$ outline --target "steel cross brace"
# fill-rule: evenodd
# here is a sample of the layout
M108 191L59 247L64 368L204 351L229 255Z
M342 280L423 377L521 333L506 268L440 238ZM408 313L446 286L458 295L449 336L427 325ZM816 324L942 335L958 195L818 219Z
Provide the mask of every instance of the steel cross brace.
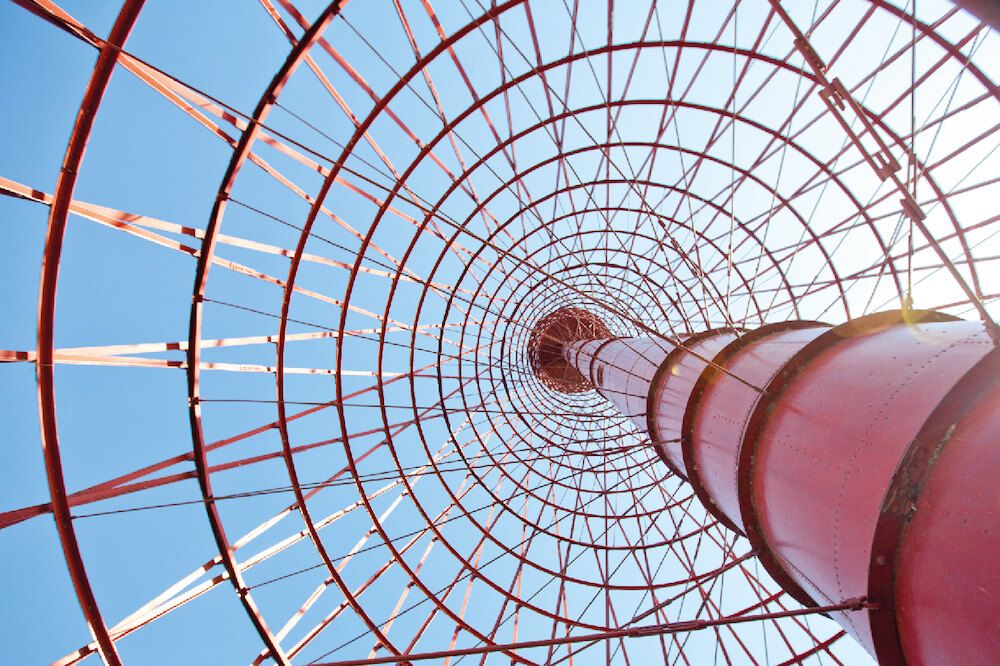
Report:
M904 213L916 222L926 218L913 196L896 174L902 166L893 156L887 143L879 134L866 113L838 78L828 79L827 66L812 46L806 36L797 26L781 5L780 0L768 0L774 10L795 36L794 45L814 71L821 87L819 95L851 141L882 182L891 179L902 196L901 203ZM843 112L849 109L864 127L861 133L855 131L847 121ZM861 140L866 135L877 144L877 150L871 151Z
M890 179L901 196L900 202L902 213L911 220L927 240L976 309L987 326L995 343L1000 345L1000 327L986 310L979 292L971 287L924 223L926 216L915 198L898 175L901 165L893 156L885 140L881 137L868 115L837 77L830 79L827 75L827 67L806 37L782 6L780 0L769 0L773 9L794 35L794 45L814 72L821 87L819 95L850 140L882 182ZM849 108L863 126L863 133L856 132L846 120L843 112ZM879 147L873 154L862 141L863 135L867 135ZM907 294L907 302L911 302L912 294Z

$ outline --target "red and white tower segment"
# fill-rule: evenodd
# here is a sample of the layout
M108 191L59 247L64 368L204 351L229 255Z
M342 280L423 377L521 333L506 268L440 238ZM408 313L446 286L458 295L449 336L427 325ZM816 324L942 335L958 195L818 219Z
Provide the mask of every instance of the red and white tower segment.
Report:
M560 323L562 361L645 432L671 470L689 481L708 510L724 525L747 536L766 569L787 592L807 606L823 606L864 599L863 609L832 612L839 623L884 664L987 663L997 654L1000 574L997 476L1000 468L1000 354L984 325L927 310L873 314L838 326L797 320L749 330L714 329L679 339L594 337L600 326ZM557 345L551 322L580 316L576 311L550 314L535 337ZM586 328L592 333L577 339L565 333ZM536 371L545 372L547 363L535 353Z

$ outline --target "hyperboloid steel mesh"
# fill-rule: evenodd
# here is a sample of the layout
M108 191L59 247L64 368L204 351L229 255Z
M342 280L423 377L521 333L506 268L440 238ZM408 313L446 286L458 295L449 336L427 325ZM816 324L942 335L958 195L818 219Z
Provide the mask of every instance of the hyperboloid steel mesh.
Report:
M710 328L809 319L838 323L907 302L973 319L1000 314L998 37L986 23L942 1L825 0L790 2L706 0L397 0L107 3L18 0L0 5L0 75L5 91L0 120L0 203L4 279L2 520L4 663L325 663L441 651L436 663L859 663L869 658L832 621L815 614L729 624L727 618L800 608L763 572L746 542L708 516L687 484L672 476L633 425L593 391L561 392L534 373L529 338L537 321L564 306L592 312L615 334L680 336ZM722 618L716 627L563 644L564 638L659 623ZM838 117L819 94L825 78L842 82L850 100ZM462 649L533 641L543 643L463 656Z

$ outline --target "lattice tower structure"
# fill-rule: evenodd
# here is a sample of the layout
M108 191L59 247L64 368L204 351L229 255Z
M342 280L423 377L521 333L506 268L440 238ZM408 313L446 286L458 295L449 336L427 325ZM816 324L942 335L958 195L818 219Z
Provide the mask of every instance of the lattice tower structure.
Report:
M870 658L935 663L933 646L960 644L974 659L999 613L991 553L997 550L995 362L1000 293L1000 102L996 3L980 0L683 1L404 0L90 3L17 0L0 3L5 108L0 120L0 249L5 280L0 349L4 442L0 523L5 620L3 663L560 663L863 663ZM820 556L788 550L802 536L828 540ZM826 425L812 432L794 418L801 403ZM912 579L937 547L934 576Z

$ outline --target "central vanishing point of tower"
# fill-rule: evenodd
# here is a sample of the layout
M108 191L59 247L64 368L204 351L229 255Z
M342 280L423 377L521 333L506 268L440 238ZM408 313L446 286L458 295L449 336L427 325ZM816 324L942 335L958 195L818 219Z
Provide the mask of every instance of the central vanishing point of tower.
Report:
M991 663L1000 649L1000 574L997 477L1000 470L1000 356L982 322L965 321L934 311L895 311L866 316L838 326L808 321L779 322L753 330L711 329L681 338L614 338L601 318L582 308L562 307L539 320L529 339L529 358L538 379L550 389L572 394L594 389L644 432L670 470L690 483L707 510L723 525L746 536L764 567L785 591L805 606L822 607L883 664Z

